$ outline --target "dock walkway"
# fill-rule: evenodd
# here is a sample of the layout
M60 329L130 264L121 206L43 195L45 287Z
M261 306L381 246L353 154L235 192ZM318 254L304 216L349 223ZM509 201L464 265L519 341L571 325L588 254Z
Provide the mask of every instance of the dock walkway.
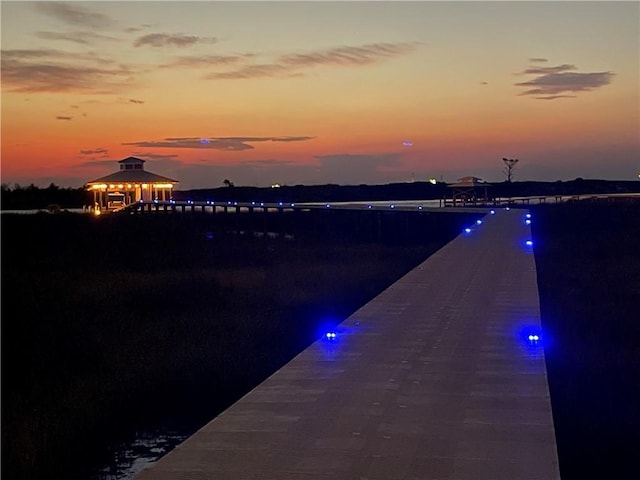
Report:
M530 228L524 221L525 210L497 210L444 247L337 326L335 339L318 340L273 375L159 461L138 475L136 480L290 480L396 480L456 479L461 480L554 480L560 478L543 349L534 252L525 243L530 237Z

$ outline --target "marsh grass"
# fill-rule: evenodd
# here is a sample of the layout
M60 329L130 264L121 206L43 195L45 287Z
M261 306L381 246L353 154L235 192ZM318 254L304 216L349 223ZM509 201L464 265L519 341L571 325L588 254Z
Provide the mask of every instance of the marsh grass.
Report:
M563 480L593 478L635 478L637 449L640 444L640 247L640 209L637 205L616 205L577 203L557 206L541 206L534 209L533 230L543 328L548 341L545 350L561 472Z
M252 388L316 339L320 323L338 323L455 236L469 215L449 217L418 244L398 246L342 237L328 228L329 236L311 235L303 241L268 240L234 236L202 216L114 216L95 219L84 215L3 216L2 341L2 406L3 474L15 479L64 478L68 480L87 478L109 444L137 430L166 421L195 430Z

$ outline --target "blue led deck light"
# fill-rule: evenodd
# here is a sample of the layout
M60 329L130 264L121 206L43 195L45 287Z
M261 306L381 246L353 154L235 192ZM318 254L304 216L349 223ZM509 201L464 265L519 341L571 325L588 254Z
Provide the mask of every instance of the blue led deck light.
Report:
M372 205L368 205L368 209L371 209L372 207Z
M278 204L279 206L283 206L283 202L278 202Z
M465 228L464 231L466 233L471 233L471 228Z
M481 225L482 224L482 220L477 220L476 223L477 225Z
M525 245L529 247L533 246L533 241L531 240L527 240L525 243Z
M529 213L528 213L524 216L528 219L532 218L531 217L531 214Z
M334 332L328 332L325 334L325 338L329 340L335 340L336 336L336 333Z
M525 219L525 223L528 225L532 224L531 223L531 220L527 219L526 221Z
M420 205L419 207L418 205L418 209L421 210L423 209L423 206Z
M326 208L330 208L330 204L326 204L325 206Z
M539 335L534 334L530 334L528 337L528 340L531 342L538 342L540 339Z
M491 210L490 213L491 215L495 215L495 210Z
M393 204L391 204L390 207L390 208L394 209L392 208L395 208L395 205Z

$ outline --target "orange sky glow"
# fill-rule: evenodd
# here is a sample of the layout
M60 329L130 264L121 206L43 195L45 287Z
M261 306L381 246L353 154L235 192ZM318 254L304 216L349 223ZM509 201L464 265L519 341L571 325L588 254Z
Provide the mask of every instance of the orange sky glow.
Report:
M180 180L180 190L221 186L227 177L237 185L306 184L375 184L435 178L451 181L470 174L491 181L504 181L502 157L519 158L514 180L567 180L575 178L637 179L640 171L640 35L638 2L169 2L2 2L2 183L77 186L117 170L117 161L132 155L146 160L147 170Z

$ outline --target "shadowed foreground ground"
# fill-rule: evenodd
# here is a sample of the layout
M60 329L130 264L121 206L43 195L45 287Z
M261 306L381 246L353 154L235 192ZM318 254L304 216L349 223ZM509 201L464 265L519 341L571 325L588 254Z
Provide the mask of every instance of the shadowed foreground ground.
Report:
M209 225L179 221L127 217L119 224L77 216L2 217L2 473L9 478L87 478L87 470L100 463L99 452L111 441L138 427L156 424L160 420L198 428L316 338L321 324L339 322L460 230L453 224L422 246L396 246L334 240L299 246L296 242L208 238ZM640 207L579 204L534 207L533 230L549 380L561 470L563 480L590 478L632 478L634 447L640 444L640 361L638 311L640 299Z
M640 442L640 298L640 209L638 205L614 205L571 204L556 206L540 206L533 210L532 232L534 238L543 329L546 337L545 350L562 480L577 480L591 478L634 478L637 474L636 450Z
M303 241L232 236L215 226L210 216L117 216L96 219L84 215L3 216L2 341L2 406L3 474L12 479L83 478L102 461L99 457L109 443L140 429L166 421L194 431L319 337L321 327L338 323L455 236L473 216L453 215L419 245L386 245L363 239L358 241L333 235Z

